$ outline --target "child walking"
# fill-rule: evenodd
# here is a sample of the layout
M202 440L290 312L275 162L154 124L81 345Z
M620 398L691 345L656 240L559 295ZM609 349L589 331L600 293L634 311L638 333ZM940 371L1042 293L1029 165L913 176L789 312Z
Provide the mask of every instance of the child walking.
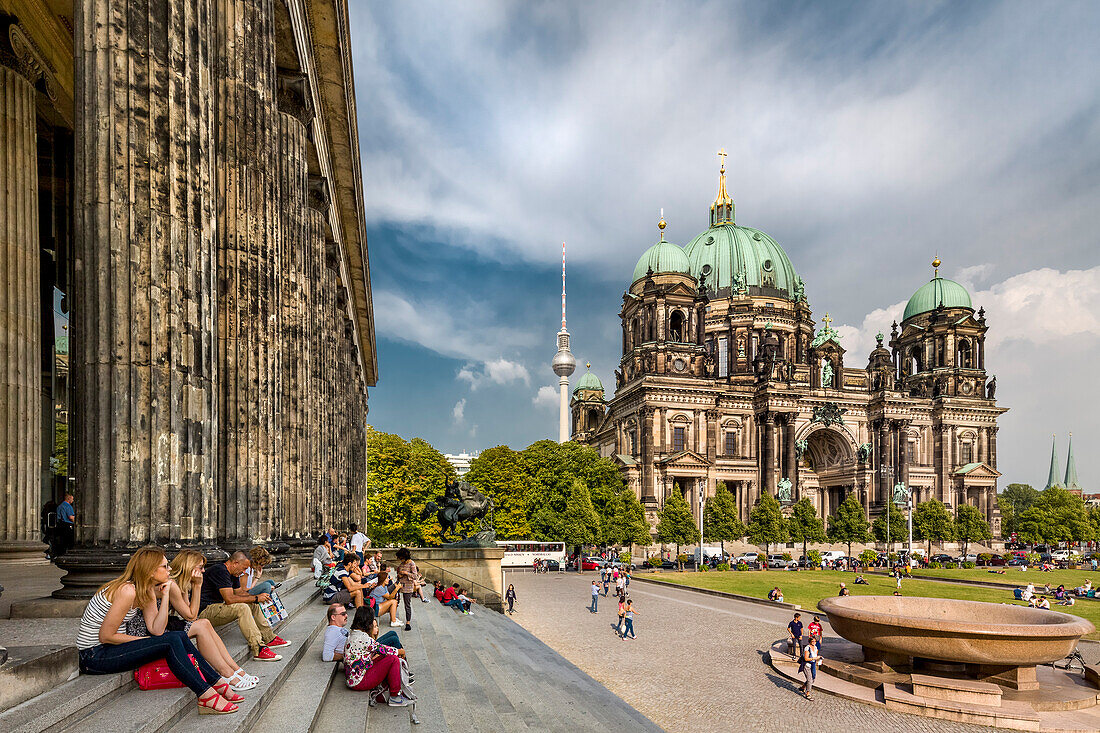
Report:
M508 605L508 613L513 615L514 609L513 607L517 597L513 584L509 584L508 588L506 592L506 598Z

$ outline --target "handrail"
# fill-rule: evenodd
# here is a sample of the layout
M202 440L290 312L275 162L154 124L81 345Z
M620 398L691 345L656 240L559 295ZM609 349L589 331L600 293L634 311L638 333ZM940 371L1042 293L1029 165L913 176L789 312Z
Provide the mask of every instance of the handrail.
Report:
M491 599L495 599L499 603L502 597L500 593L494 589L467 578L458 574L453 571L425 560L417 560L418 564L423 565L428 565L440 571L441 575L440 583L445 586L447 585L446 576L449 573L452 577L452 582L457 581L470 587L476 586L486 592L481 594Z

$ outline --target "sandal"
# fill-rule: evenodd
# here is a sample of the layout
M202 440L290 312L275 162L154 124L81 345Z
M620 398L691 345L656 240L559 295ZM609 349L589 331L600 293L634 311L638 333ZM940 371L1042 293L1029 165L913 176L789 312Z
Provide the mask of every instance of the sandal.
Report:
M213 687L221 697L231 703L238 703L243 701L244 697L233 692L229 683L227 681L213 685Z
M238 710L238 706L225 700L212 687L211 691L198 699L198 712L200 715L209 714L213 714L217 715L234 713Z
M259 678L245 673L243 669L237 669L228 679L229 684L234 690L241 691L245 691L253 688L259 683Z

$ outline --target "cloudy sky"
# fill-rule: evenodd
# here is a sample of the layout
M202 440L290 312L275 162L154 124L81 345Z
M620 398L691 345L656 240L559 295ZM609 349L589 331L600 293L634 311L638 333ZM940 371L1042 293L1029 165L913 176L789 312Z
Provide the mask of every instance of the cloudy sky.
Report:
M717 150L724 147L738 222L762 229L782 244L802 278L817 319L830 312L855 366L930 274L934 254L943 258L942 274L964 283L988 316L987 367L998 376L998 403L1012 409L1000 420L1000 468L1007 482L1045 483L1052 433L1058 433L1063 471L1066 434L1073 430L1079 472L1087 487L1100 492L1100 388L1100 43L1100 5L1089 3L566 3L403 3L357 0L351 4L358 110L381 377L370 395L370 422L381 430L425 438L447 453L505 444L519 447L556 434L555 378L550 369L559 322L561 241L569 246L568 319L574 354L610 386L620 354L619 307L637 258L655 239L658 211L664 208L667 238L682 245L706 227L717 184Z

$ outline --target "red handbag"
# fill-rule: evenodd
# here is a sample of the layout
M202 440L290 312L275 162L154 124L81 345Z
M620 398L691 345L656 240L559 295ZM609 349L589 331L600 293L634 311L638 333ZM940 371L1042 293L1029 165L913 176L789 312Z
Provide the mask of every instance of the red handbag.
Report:
M134 671L134 678L141 690L148 690L181 688L185 686L173 673L168 666L165 659L158 659L141 666ZM199 668L193 655L188 655L190 660L198 672Z

